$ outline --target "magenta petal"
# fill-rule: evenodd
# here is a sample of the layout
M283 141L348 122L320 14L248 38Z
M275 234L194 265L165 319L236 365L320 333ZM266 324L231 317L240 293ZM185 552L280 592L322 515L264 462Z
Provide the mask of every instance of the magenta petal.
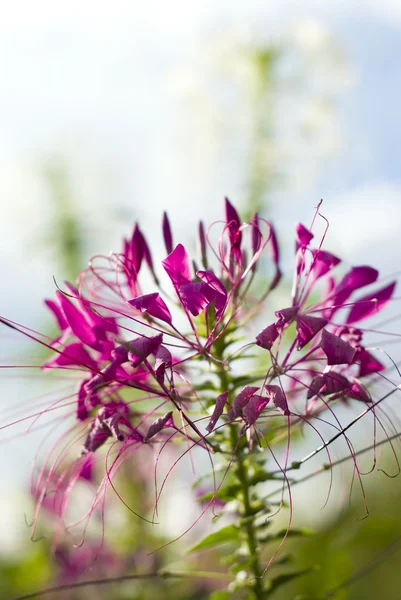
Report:
M96 417L91 424L81 453L84 455L90 452L95 452L109 437L113 437L119 441L124 441L125 436L119 428L120 421L133 430L130 424L118 410L117 404L113 406L109 405L101 408ZM138 439L142 440L142 436Z
M359 328L353 327L341 326L335 329L335 334L348 343L359 352L362 348L361 344L363 333ZM358 354L354 357L354 362L357 358Z
M341 261L338 257L328 252L318 249L320 250L312 250L313 258L312 270L316 279L320 278L333 268L338 265Z
M172 236L171 229L168 217L166 212L164 212L163 215L162 228L164 241L167 253L169 254L172 252L173 248L173 241Z
M234 398L231 410L226 414L230 420L239 416L243 408L247 403L251 397L255 394L255 392L259 390L259 387L251 386L245 386L238 395Z
M268 224L270 229L269 236L269 244L268 244L270 255L272 259L276 266L278 266L280 255L279 247L277 238L273 225L269 222Z
M367 266L358 266L352 268L343 278L341 282L332 290L331 298L330 301L333 307L328 314L331 316L339 309L341 309L343 304L345 303L355 290L373 283L377 280L379 274L377 270Z
M158 335L151 337L142 336L130 341L128 345L130 349L129 354L129 359L133 366L137 366L152 353L154 353L162 343L163 334L158 334Z
M260 395L253 395L247 404L243 409L243 413L248 425L253 425L259 417L262 411L270 401L270 398L263 397Z
M205 429L210 432L214 429L216 423L220 417L223 412L228 396L229 392L227 391L217 396L215 407L208 424Z
M124 358L119 356L95 375L87 382L85 386L88 393L92 392L97 388L105 383L116 380L117 373L122 362L125 362L128 357Z
M125 364L124 367L122 366L117 367L115 374L115 381L122 385L127 382L131 382L140 383L148 379L149 374L148 370L140 366L135 367L134 372L132 369L132 365Z
M308 399L316 395L324 396L334 394L348 390L349 386L349 382L347 378L340 374L334 371L333 371L315 376L312 380L307 395Z
M96 371L97 367L96 363L82 345L81 343L75 342L64 347L59 353L57 352L56 356L52 358L44 364L43 368L58 366L58 367L75 365L73 366L85 367L92 371Z
M96 418L91 424L90 428L82 448L81 454L85 455L91 452L94 452L104 444L108 438L112 436L110 429L101 422Z
M299 307L289 307L276 311L275 314L278 318L277 327L281 327L292 321L297 314L299 310Z
M90 346L96 344L97 338L91 327L79 310L68 300L66 296L57 290L56 294L62 310L69 325L73 333L84 343Z
M152 258L150 250L145 237L140 231L140 238L143 254L144 259L156 283L158 283L158 280L156 274L154 270Z
M299 314L296 319L296 326L298 337L298 344L297 349L300 350L301 349L312 340L312 339L321 329L327 325L328 321L323 318L306 315Z
M58 326L61 331L63 331L68 327L68 323L62 311L59 306L55 301L51 300L45 300L45 303L52 312L57 322Z
M90 303L82 297L78 297L79 306L80 310L88 322L94 329L103 333L104 339L106 339L105 332L110 332L114 334L118 334L118 326L115 318L105 317L100 314L91 308Z
M204 281L190 283L180 286L179 291L180 297L184 306L196 317L200 312L205 309L214 301L217 317L220 317L225 308L227 300L227 292L222 284L212 271L198 271L197 275Z
M369 393L366 388L359 383L355 378L349 387L348 392L348 396L355 399L368 403L372 401L371 397Z
M161 262L163 266L170 278L174 286L177 288L182 285L189 284L191 281L189 257L183 245L179 243L171 254Z
M207 270L203 271L198 271L197 275L200 279L206 283L216 292L215 299L215 303L216 315L218 319L224 310L226 306L227 302L227 292L224 286L221 282L211 270Z
M260 332L256 337L256 344L261 347L265 349L270 350L272 347L279 334L279 332L275 323L273 323Z
M80 384L80 386L77 395L77 404L76 415L79 421L85 421L89 415L88 410L86 406L86 401L87 393L85 387L86 380Z
M279 261L280 257L279 247L275 231L273 227L270 222L268 223L270 230L268 241L268 245L269 253L275 265L276 269L275 273L269 287L270 291L274 290L280 282L282 275L279 265Z
M392 283L381 289L367 295L357 300L351 309L345 324L350 324L359 321L372 315L380 311L388 303L391 298L397 282L392 282Z
M365 350L361 350L357 355L357 361L360 365L359 370L358 377L360 377L385 370L385 366L379 361L369 352Z
M333 296L334 290L336 286L336 281L334 277L332 276L328 276L325 280L324 285L324 289L322 293L321 303L324 304L327 300ZM331 315L331 313L330 309L328 309L330 313Z
M136 292L136 284L138 276L143 260L145 259L156 281L157 280L153 268L150 252L145 239L137 224L135 224L134 230L130 241L124 240L123 247L123 262L128 282L132 291Z
M342 293L347 292L348 296L355 290L373 283L377 280L379 273L376 269L368 266L358 266L352 268L343 278L336 288L336 294L340 292Z
M217 293L225 298L227 297L227 293L225 287L221 282L211 270L205 270L203 271L201 270L197 272L197 276L215 290Z
M251 238L252 244L252 251L254 255L259 251L262 245L263 239L262 234L258 225L258 219L259 221L258 213L255 213L250 223L252 230L252 234Z
M161 364L167 367L171 367L172 365L172 355L170 351L165 347L161 345L157 348L157 349L155 353L155 369L159 368Z
M332 306L336 304L334 290L336 286L336 282L335 278L329 275L324 279L324 287L321 298L320 306L328 306L322 313L323 316L330 320L333 315L337 309Z
M80 294L76 286L67 281L64 281L64 284L67 290L69 295L70 295L74 298L80 298Z
M108 332L118 335L118 326L115 318L107 318L94 311L86 300L79 296L78 300L79 310L92 329L97 341L106 341Z
M202 263L205 268L206 268L207 264L207 244L206 239L203 222L201 221L200 220L198 227L198 233L199 247L201 258Z
M276 407L285 415L287 416L291 414L288 405L285 395L283 391L280 386L274 385L265 385L264 389L269 400L271 400Z
M226 221L229 225L229 223L233 223L238 229L241 225L241 222L239 218L239 216L236 210L229 200L225 197L225 207Z
M80 385L78 390L77 397L77 409L76 413L78 420L82 421L86 420L89 415L89 412L86 404L87 394L86 384L89 380L84 380Z
M124 346L120 345L113 348L111 355L113 360L118 362L119 364L123 364L123 363L128 361L128 351Z
M122 246L122 253L121 253L124 260L124 264L126 264L129 259L130 247L128 240L125 238L123 238Z
M185 308L187 308L193 316L198 316L202 310L206 309L216 297L216 293L206 282L193 282L185 285L181 285L179 289L180 297Z
M163 429L170 427L175 427L173 419L173 415L172 411L161 417L158 419L150 426L148 431L143 441L146 442Z
M225 199L225 206L226 220L229 233L230 242L232 248L239 250L241 245L242 234L240 229L241 223L237 212L233 206L226 197Z
M305 226L300 223L296 224L296 252L300 248L306 248L314 236L311 231L306 228Z
M167 306L163 300L157 292L149 294L143 295L128 301L129 304L138 310L143 313L147 313L152 316L170 324L171 324L172 320L171 314Z
M161 345L157 349L155 353L155 359L154 369L156 374L156 378L161 386L164 382L164 376L166 368L170 368L172 365L172 357L171 353L168 349Z
M141 266L144 254L143 241L143 237L138 225L139 224L135 224L133 234L130 241L128 245L128 250L129 268L134 271L135 275L138 274Z
M329 332L325 329L323 329L321 343L321 347L327 357L327 365L351 364L354 358L356 350L349 344L340 338L340 337Z
M110 340L106 341L102 341L93 346L93 347L99 354L98 359L108 361L106 360L111 360L111 354L114 348L114 342Z
M84 480L89 482L93 482L94 484L94 472L93 474L94 469L93 468L94 462L91 458L87 460L86 459L80 470L79 477Z

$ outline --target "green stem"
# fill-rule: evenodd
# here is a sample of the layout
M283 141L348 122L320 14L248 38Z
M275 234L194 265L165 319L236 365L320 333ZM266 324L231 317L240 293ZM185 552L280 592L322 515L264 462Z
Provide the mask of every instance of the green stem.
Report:
M255 527L255 512L253 509L251 499L251 489L252 485L248 476L244 453L244 446L238 438L238 427L235 423L228 426L229 430L229 439L231 450L235 457L233 462L235 466L234 470L234 474L240 486L241 492L241 512L240 527L245 537L250 559L249 587L255 600L264 600L265 594L263 587L263 572L259 560L259 551ZM226 391L230 389L230 379L226 370L221 369L218 374L222 392ZM235 379L231 382L235 384Z
M237 447L235 467L235 474L241 487L242 497L242 517L240 524L245 534L249 553L251 561L252 578L249 582L256 600L263 600L265 597L262 578L263 572L259 562L259 552L255 528L254 526L255 520L255 514L252 508L250 493L251 484L248 477L243 454L242 449L238 447L237 427L234 425L230 425L230 439L233 452Z

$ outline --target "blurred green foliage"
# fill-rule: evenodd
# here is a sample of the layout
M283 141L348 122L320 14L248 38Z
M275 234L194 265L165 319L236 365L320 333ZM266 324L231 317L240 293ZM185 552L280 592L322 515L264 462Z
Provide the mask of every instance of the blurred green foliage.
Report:
M21 558L15 557L8 559L2 555L0 562L0 597L5 599L17 595L30 592L45 586L52 577L52 562L46 549L43 544L32 544L28 551L23 553Z
M75 204L68 173L67 165L61 160L55 157L48 161L43 170L45 180L47 184L49 193L49 225L51 224L51 234L49 238L49 242L55 252L61 269L65 277L73 282L85 263L83 238L80 226L79 209Z

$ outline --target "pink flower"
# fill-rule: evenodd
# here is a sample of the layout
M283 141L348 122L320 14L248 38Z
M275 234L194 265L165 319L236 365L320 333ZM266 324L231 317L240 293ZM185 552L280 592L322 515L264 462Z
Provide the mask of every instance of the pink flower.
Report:
M161 228L167 256L154 263L143 233L136 224L131 237L123 241L122 252L106 257L95 257L74 285L68 284L45 303L56 321L59 332L54 341L2 319L14 332L24 333L47 347L51 355L41 364L42 372L69 376L75 386L71 396L31 417L34 423L44 412L64 408L59 422L68 421L69 428L53 443L33 487L37 516L42 508L54 514L59 528L69 529L66 520L67 508L77 483L83 480L84 465L104 464L102 477L94 490L93 504L82 520L85 529L92 514L105 504L106 490L114 487L113 480L123 463L131 458L138 463L145 454L155 451L155 474L159 456L167 445L175 449L184 441L181 458L195 448L204 452L219 451L219 444L227 428L236 433L233 437L252 451L253 438L263 440L271 422L283 424L289 449L291 427L305 422L318 431L312 421L327 412L335 417L335 402L359 401L372 408L375 403L368 385L383 374L386 368L365 339L375 332L361 326L383 311L394 299L395 282L380 284L378 271L366 265L355 266L341 274L341 259L315 244L312 230L299 223L296 227L292 294L280 308L272 309L279 296L272 295L282 277L278 239L272 224L255 214L249 222L242 222L236 208L226 199L224 220L207 228L200 222L198 230L199 256L192 256L181 242L174 246L172 228L165 212ZM238 361L256 351L261 361L255 366L236 370ZM255 317L258 328L256 336L249 334L248 322ZM162 287L158 281L164 276L167 283ZM144 268L153 276L143 277Z

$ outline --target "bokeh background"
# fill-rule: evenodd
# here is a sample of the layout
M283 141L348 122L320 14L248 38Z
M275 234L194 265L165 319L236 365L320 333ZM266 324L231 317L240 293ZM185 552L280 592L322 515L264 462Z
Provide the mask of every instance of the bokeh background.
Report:
M0 314L41 331L50 326L42 300L54 292L54 280L74 279L91 254L119 249L121 237L128 234L134 221L139 219L156 255L161 246L161 211L167 210L178 241L194 244L191 234L199 217L209 222L222 217L224 195L246 214L257 208L276 224L290 275L295 221L310 222L316 204L323 197L323 211L330 222L327 246L353 264L375 264L385 275L399 270L401 255L401 115L401 4L395 0L306 1L173 1L55 2L2 2L0 25L0 269L2 285ZM371 517L363 521L355 519L355 510L331 505L322 513L308 512L309 499L320 492L318 478L300 495L300 521L322 528L318 537L302 541L294 550L303 566L320 563L321 569L288 586L283 599L302 593L317 597L354 573L401 533L398 505L401 498L400 479L389 480L377 473L367 483ZM25 490L33 450L41 436L28 436L9 442L10 430L1 431L0 524L0 587L5 598L50 582L53 567L43 547L31 543L23 515L30 510ZM400 598L399 552L395 545L367 574L338 592L337 598ZM8 371L1 379L1 410L4 423L10 406L29 399L39 386ZM10 347L7 336L0 336L1 363L9 364L34 351L23 339ZM190 590L184 598L205 598L203 590ZM155 590L140 597L127 589L121 597L152 598ZM100 592L87 589L85 597L98 599ZM349 485L345 472L345 495Z

